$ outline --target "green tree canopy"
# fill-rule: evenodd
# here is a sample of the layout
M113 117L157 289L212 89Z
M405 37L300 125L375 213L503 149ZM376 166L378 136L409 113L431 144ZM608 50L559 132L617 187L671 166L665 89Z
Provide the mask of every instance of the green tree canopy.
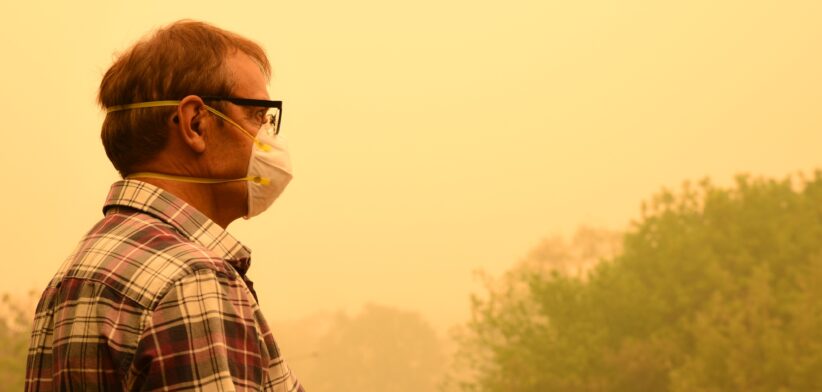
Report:
M480 391L796 391L822 390L822 277L822 172L816 172L812 179L768 180L739 176L734 187L722 188L705 181L695 186L685 184L679 192L662 191L643 206L642 215L624 237L621 253L596 266L586 277L574 276L559 269L517 268L483 297L474 297L472 319L461 336L459 357L463 368L462 389Z

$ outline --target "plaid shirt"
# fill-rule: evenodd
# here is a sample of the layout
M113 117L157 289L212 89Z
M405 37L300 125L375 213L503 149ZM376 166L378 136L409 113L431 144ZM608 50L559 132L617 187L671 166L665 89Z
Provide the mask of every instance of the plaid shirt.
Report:
M125 180L113 183L104 208L105 217L83 238L44 291L37 308L27 363L26 390L43 390L199 390L232 391L237 390L304 391L282 358L273 336L259 309L251 283L245 276L250 263L250 251L204 215L174 195L141 181Z

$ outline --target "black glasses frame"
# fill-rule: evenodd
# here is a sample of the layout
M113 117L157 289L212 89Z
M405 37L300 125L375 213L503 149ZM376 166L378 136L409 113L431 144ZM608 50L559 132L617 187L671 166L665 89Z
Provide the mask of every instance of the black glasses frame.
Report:
M279 134L282 115L282 101L263 100L224 96L201 96L202 100L215 101L226 101L241 106L251 106L271 108L277 108L277 115L274 135Z

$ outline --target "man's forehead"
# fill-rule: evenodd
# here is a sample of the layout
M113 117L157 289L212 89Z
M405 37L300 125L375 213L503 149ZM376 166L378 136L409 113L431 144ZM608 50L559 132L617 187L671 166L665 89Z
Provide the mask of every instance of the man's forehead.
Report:
M259 99L269 100L268 88L268 80L265 75L259 64L249 56L242 52L238 51L227 59L227 67L234 83L233 95L244 98Z

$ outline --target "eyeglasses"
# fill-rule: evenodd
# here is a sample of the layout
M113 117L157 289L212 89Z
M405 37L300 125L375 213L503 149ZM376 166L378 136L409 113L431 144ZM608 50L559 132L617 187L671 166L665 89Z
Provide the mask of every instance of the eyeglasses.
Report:
M260 124L259 131L265 132L271 136L278 135L280 130L281 117L282 111L282 101L277 101L250 99L233 97L213 96L202 96L201 99L209 101L227 101L239 106L263 108L267 108L266 112L260 111L255 113L253 118Z

